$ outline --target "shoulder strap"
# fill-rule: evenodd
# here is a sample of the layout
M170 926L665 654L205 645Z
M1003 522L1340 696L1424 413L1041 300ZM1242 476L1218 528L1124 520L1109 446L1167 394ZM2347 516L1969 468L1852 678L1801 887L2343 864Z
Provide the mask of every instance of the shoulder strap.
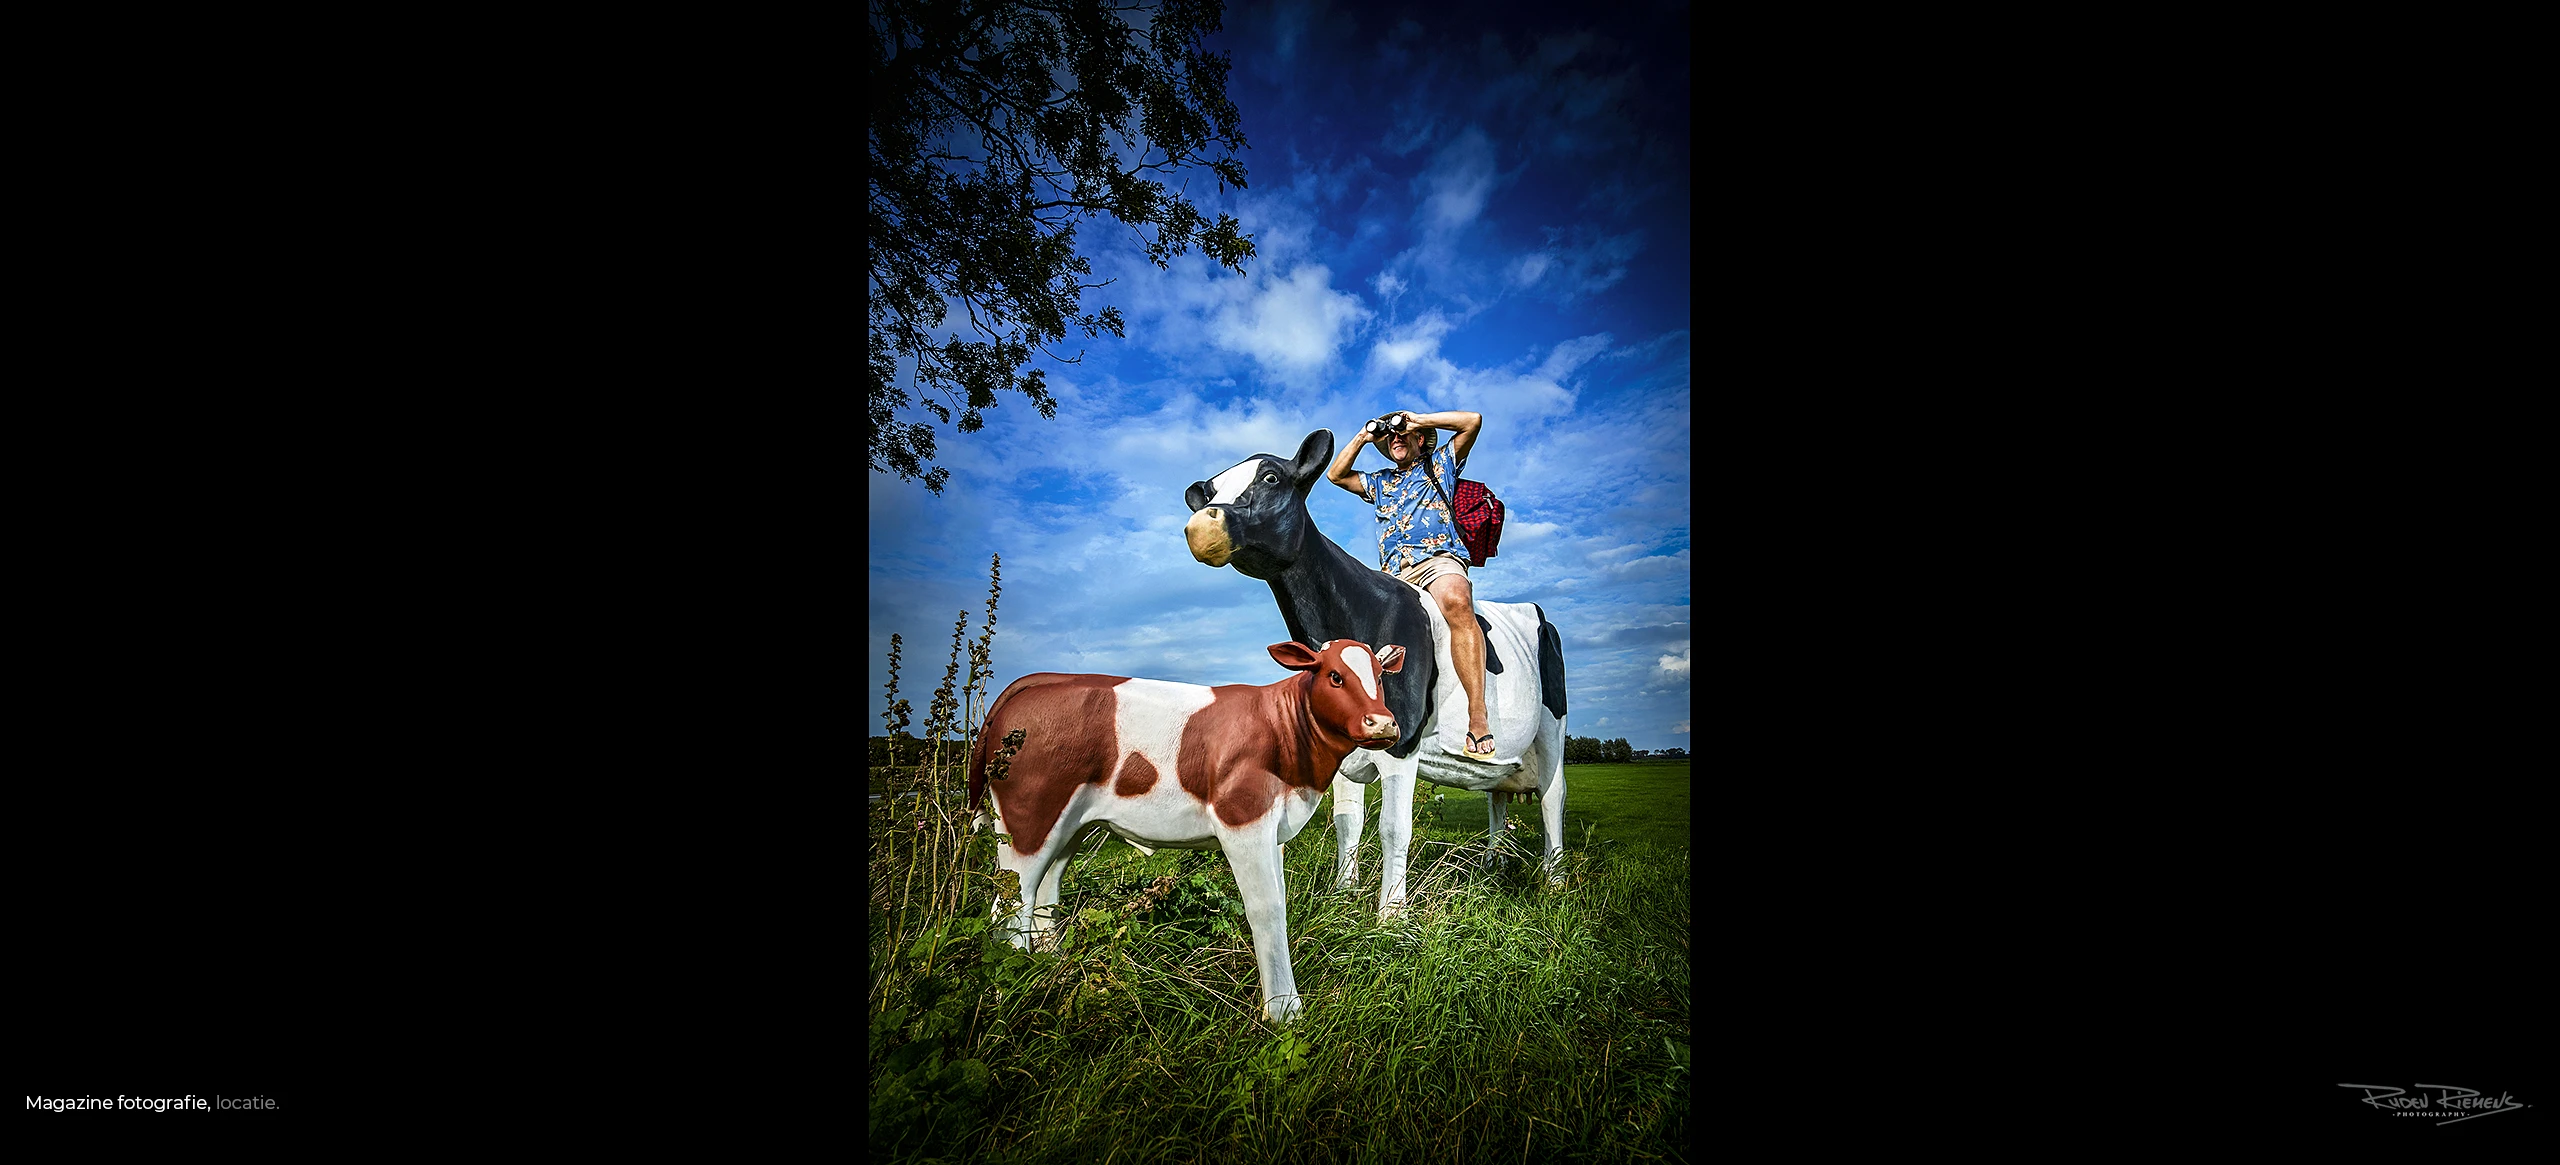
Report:
M1453 529L1457 519L1454 504L1450 499L1447 491L1438 484L1436 466L1427 461L1422 467L1427 471L1427 475L1436 492L1443 498ZM1450 456L1454 475L1460 470L1454 452Z

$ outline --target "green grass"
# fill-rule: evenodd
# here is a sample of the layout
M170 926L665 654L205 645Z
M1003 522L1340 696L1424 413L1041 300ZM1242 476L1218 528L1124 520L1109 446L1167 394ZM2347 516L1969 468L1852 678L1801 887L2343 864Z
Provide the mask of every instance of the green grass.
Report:
M1594 841L1613 838L1630 843L1645 842L1671 846L1686 846L1689 833L1690 764L1685 758L1667 762L1577 764L1565 766L1565 844L1570 847L1582 845L1588 825ZM1434 787L1431 792L1447 795L1440 805L1440 821L1449 827L1479 833L1487 827L1488 807L1485 794ZM1543 807L1541 802L1514 800L1507 816L1529 834L1543 834Z
M1330 805L1284 850L1295 971L1308 1013L1287 1030L1266 1025L1231 874L1216 851L1140 854L1114 839L1076 859L1065 876L1064 950L1033 957L989 941L968 922L927 919L926 941L881 901L882 866L873 864L870 1151L896 1161L1193 1161L1205 1155L1276 1161L1687 1160L1689 1078L1687 765L1568 766L1566 887L1551 889L1535 870L1537 804L1514 806L1524 828L1502 840L1514 859L1485 869L1484 796L1421 784L1406 915L1378 921L1377 794L1370 794L1356 889L1332 891ZM968 842L974 870L992 870L991 842ZM986 893L978 891L956 918L985 917ZM963 887L982 884L984 875L952 874ZM874 851L890 836L875 816Z

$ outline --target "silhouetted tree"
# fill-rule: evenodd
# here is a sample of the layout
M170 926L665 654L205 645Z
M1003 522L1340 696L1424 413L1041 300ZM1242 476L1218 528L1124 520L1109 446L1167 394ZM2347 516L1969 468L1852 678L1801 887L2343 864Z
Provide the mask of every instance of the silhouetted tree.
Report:
M869 466L940 493L949 471L934 466L936 426L898 420L897 410L915 402L962 433L978 431L1001 390L1021 391L1046 419L1057 409L1040 368L1021 371L1035 348L1066 364L1081 360L1050 351L1072 325L1087 335L1125 335L1119 310L1082 311L1090 263L1075 252L1077 224L1105 212L1137 233L1159 268L1193 246L1238 274L1255 249L1231 215L1209 223L1185 196L1152 177L1204 164L1221 186L1245 187L1239 114L1225 91L1230 58L1203 50L1204 38L1221 27L1223 0L1114 3L1081 0L871 0L869 9L868 364ZM981 339L932 339L956 301Z

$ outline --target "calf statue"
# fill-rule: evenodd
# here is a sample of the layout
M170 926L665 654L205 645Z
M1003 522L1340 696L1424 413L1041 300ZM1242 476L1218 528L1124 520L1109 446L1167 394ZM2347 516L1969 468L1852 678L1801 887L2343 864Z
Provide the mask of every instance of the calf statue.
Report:
M1310 646L1338 639L1432 645L1432 652L1417 652L1387 689L1386 702L1403 734L1390 748L1347 755L1333 784L1340 886L1354 884L1365 785L1385 778L1380 821L1383 858L1380 916L1393 913L1405 900L1414 779L1488 793L1490 833L1501 835L1511 797L1532 791L1543 797L1544 867L1553 879L1560 862L1564 811L1565 672L1559 634L1535 603L1475 602L1486 640L1484 697L1496 747L1492 763L1462 758L1467 696L1456 678L1445 616L1425 591L1360 562L1315 528L1305 500L1312 486L1323 479L1336 444L1330 429L1309 434L1294 458L1260 453L1188 488L1185 499L1193 514L1184 531L1193 557L1212 567L1228 566L1269 584L1292 639Z
M1398 739L1398 722L1382 694L1386 678L1404 666L1404 648L1340 640L1312 647L1293 641L1270 646L1271 658L1298 674L1266 686L1208 686L1101 675L1034 673L1008 684L987 715L969 762L970 806L989 791L1009 841L998 843L998 863L1019 876L1022 908L1006 929L1016 945L1027 948L1053 924L1038 912L1057 903L1064 858L1085 833L1104 828L1141 847L1222 848L1237 878L1269 1020L1287 1023L1300 1012L1288 940L1281 848L1312 816L1343 759L1357 750L1386 748ZM1000 742L1017 730L1023 734L1007 766L989 780Z

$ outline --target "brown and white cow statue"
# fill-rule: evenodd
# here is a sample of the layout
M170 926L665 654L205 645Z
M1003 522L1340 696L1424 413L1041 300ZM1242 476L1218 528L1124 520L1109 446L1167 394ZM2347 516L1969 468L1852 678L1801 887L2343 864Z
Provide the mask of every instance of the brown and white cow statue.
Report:
M988 712L970 762L970 806L988 791L1009 841L998 843L999 864L1019 874L1022 908L1006 929L1015 945L1027 948L1053 924L1039 912L1058 903L1063 859L1090 830L1106 829L1139 846L1223 850L1238 880L1269 1020L1286 1023L1301 1011L1290 958L1281 849L1313 816L1342 760L1356 749L1387 747L1399 738L1399 728L1382 695L1383 676L1403 667L1405 649L1336 639L1317 651L1295 641L1271 645L1271 658L1298 674L1265 686L1211 686L1090 674L1034 673L1010 683ZM1003 777L990 781L989 768L1004 740L1018 729L1023 735Z

